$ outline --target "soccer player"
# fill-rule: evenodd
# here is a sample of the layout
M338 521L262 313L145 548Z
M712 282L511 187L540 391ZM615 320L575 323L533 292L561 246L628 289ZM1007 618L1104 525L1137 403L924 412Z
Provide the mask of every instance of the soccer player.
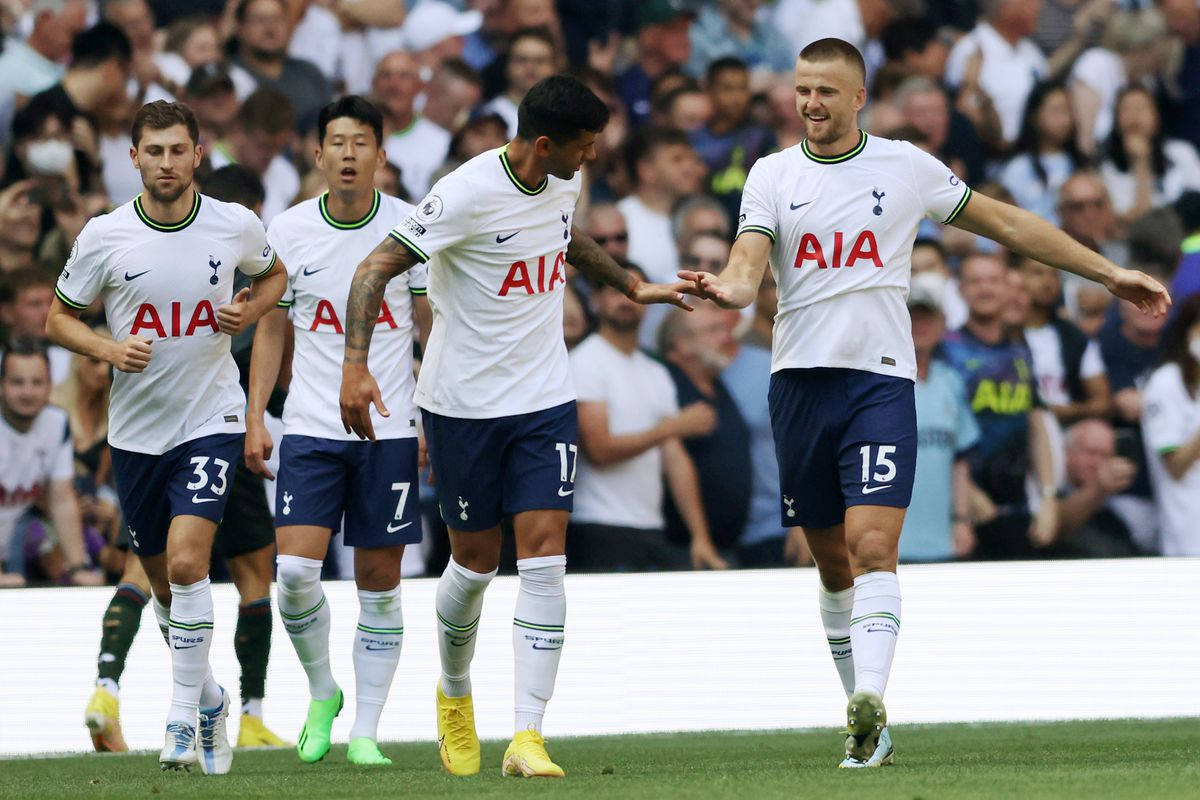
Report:
M556 678L565 622L565 530L573 495L578 426L569 365L562 334L563 287L567 260L593 280L617 287L637 302L685 304L678 285L646 284L632 277L571 223L581 186L580 166L595 157L594 141L609 119L605 104L575 78L554 75L536 83L519 105L518 135L506 146L487 151L438 181L416 208L359 264L349 293L340 404L345 430L375 440L372 402L385 419L389 414L368 365L368 350L388 281L439 254L429 272L433 328L417 387L440 512L449 529L452 557L439 583L436 602L442 672L437 691L439 751L446 770L459 776L477 773L480 763L469 672L484 592L499 562L501 516L512 516L520 585L512 629L516 669L516 732L503 757L503 773L516 776L563 776L563 770L549 759L541 732L543 714Z
M238 747L281 746L288 745L264 724L262 711L271 640L272 620L269 591L274 572L274 528L261 477L248 472L240 462L233 476L226 512L214 535L213 556L223 558L240 597L234 633L234 650L240 666L241 713L237 742ZM130 553L128 531L123 527L114 546L123 553L124 565L121 578L103 616L96 686L85 710L85 722L96 751L120 752L128 750L119 723L119 683L125 668L126 657L140 627L142 612L150 597L150 583L138 558ZM262 184L252 172L236 164L210 172L203 184L204 194L222 201L239 203L260 215L263 198ZM235 361L239 366L239 378L244 390L248 387L249 341L245 342L246 357L238 358L238 340L253 338L253 325L234 340ZM240 276L235 279L235 288L244 282Z
M319 579L332 534L343 528L346 543L355 547L355 573L360 609L353 647L357 707L348 753L351 764L390 765L377 746L377 726L401 652L403 625L399 582L404 545L420 542L421 526L418 511L418 449L412 356L414 320L430 326L424 266L390 282L375 323L377 347L370 362L397 414L374 419L379 441L363 442L343 429L330 387L339 381L347 293L357 264L413 206L374 189L373 174L386 162L381 111L361 97L347 96L325 107L319 114L316 162L325 175L330 191L282 212L270 225L267 238L288 265L288 289L278 308L260 320L253 347L245 459L252 469L264 475L273 444L262 417L280 370L290 312L295 344L289 393L284 410L276 500L278 600L282 620L307 676L312 700L296 747L301 761L316 762L329 752L331 724L343 705L343 695L331 672L329 662L330 611Z
M213 610L208 574L211 548L243 442L245 399L230 352L230 338L275 306L286 286L286 276L255 214L241 206L202 196L191 183L201 157L196 119L187 106L158 100L140 108L133 120L131 155L146 191L113 212L90 221L81 232L59 278L46 332L54 342L117 367L110 400L109 442L119 498L133 550L145 567L159 624L168 628L174 686L160 763L163 769L186 769L198 763L204 773L227 773L233 760L224 725L231 699L212 676L208 656L212 638ZM78 317L94 300L102 301L112 339L96 333ZM233 296L234 269L257 280Z
M804 47L795 66L797 107L807 129L804 142L755 162L745 187L738 235L725 270L719 275L684 270L679 276L695 283L696 293L737 309L752 303L769 260L779 288L769 400L781 474L782 524L802 526L821 575L820 609L831 650L848 699L845 767L879 766L893 760L883 696L898 634L901 598L896 574L898 539L911 494L917 442L914 400L915 355L906 303L913 238L923 215L986 236L1023 255L1097 281L1152 315L1165 313L1170 301L1162 285L1142 273L1120 268L1032 214L973 192L943 164L908 143L867 136L856 123L866 99L863 57L850 43L828 37Z

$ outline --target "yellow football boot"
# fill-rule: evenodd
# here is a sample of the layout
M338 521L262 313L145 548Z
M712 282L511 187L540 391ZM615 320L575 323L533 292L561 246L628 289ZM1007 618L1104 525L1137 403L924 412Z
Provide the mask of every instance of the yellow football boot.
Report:
M553 762L546 751L544 738L537 731L530 729L516 734L506 750L502 767L502 773L507 776L522 777L561 777L565 775L563 769Z
M119 702L117 696L103 688L97 686L85 709L85 724L89 730L94 748L99 752L124 752L129 749L123 737L119 721Z
M249 713L242 713L240 720L237 747L288 747L292 744L283 740L266 726L261 718Z
M480 744L475 728L472 695L455 698L445 697L439 682L437 689L437 726L439 753L445 770L455 776L466 776L478 773L480 766Z

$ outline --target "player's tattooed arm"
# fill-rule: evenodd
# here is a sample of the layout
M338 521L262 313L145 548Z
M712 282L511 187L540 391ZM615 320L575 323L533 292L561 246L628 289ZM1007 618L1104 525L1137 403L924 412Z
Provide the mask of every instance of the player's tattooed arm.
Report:
M684 300L684 294L692 284L683 281L672 284L645 283L622 267L589 236L577 227L572 226L572 235L567 249L566 260L594 282L615 287L636 302L643 304L667 303L691 310Z
M419 263L414 253L394 238L389 235L357 266L347 300L344 364L366 364L371 338L379 312L387 283L393 278L403 273Z

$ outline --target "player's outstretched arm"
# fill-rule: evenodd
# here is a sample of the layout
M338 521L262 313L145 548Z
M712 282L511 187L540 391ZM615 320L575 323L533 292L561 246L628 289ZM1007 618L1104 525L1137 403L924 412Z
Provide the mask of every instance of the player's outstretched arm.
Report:
M740 234L734 242L727 265L718 276L708 272L680 271L677 276L689 283L688 293L711 300L724 308L744 308L754 301L770 256L772 244L770 237L751 229Z
M369 407L374 404L382 416L389 416L379 389L367 366L370 342L388 281L418 264L416 256L397 240L388 236L357 266L347 300L343 370L339 402L344 429L366 439L375 440Z
M684 294L690 290L690 284L681 281L671 284L644 283L629 273L614 260L589 235L572 225L572 234L566 256L567 261L594 282L606 284L617 288L634 301L643 304L668 303L691 311L685 300Z
M1145 313L1158 316L1166 313L1172 303L1168 293L1161 283L1140 271L1122 268L1081 244L1059 229L1031 212L975 192L951 225L990 238L1011 250L1049 265L1101 283L1114 295L1134 303Z
M109 363L121 372L134 373L142 372L149 363L152 352L151 340L134 335L118 342L97 333L79 318L82 310L70 308L55 297L52 302L46 325L46 335L51 342L77 353Z

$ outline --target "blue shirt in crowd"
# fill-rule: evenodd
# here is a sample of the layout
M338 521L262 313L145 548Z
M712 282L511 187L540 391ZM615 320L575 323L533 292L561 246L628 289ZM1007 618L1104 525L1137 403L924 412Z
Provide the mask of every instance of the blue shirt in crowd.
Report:
M739 544L745 546L784 537L787 531L780 525L780 488L778 464L767 399L771 372L771 353L765 348L743 344L737 356L721 376L750 431L750 456L753 473L748 517Z

